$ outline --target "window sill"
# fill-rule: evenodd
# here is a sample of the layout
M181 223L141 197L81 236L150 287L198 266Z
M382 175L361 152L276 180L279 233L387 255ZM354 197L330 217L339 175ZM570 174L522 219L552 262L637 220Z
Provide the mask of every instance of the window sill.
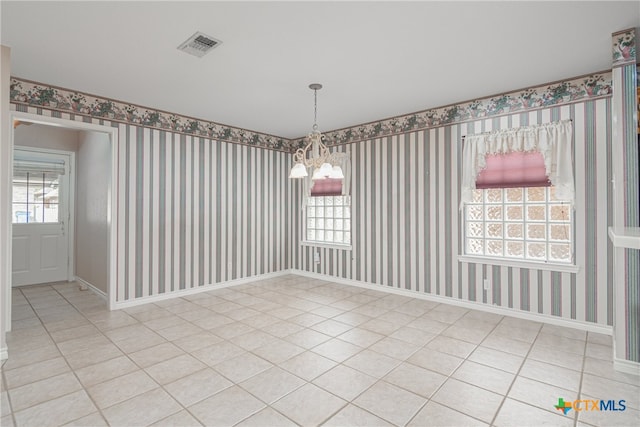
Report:
M353 246L345 244L329 243L328 243L316 241L311 241L303 240L299 243L304 246L323 247L342 250L346 250L351 251Z
M465 255L458 255L458 262L503 266L519 268L525 268L570 273L577 273L580 269L577 265L569 264L564 264L545 262L539 262L524 260L515 260L503 258L496 258Z

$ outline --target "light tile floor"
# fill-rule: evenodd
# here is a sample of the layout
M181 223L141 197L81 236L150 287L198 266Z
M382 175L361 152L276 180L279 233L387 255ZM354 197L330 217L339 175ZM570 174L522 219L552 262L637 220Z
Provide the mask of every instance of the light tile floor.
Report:
M2 366L1 426L141 426L145 425L180 426L349 426L556 425L561 426L640 425L640 378L613 371L611 337L410 298L291 275L110 312L102 299L72 283L22 287L13 291L13 330L8 336L10 357ZM623 412L571 411L565 416L553 407L561 397L567 400L584 399L626 400L627 409Z

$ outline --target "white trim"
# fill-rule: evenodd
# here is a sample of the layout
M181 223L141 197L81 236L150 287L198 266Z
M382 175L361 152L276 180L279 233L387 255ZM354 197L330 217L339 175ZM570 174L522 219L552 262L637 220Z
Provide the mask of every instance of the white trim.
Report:
M107 191L108 231L109 237L108 241L109 265L107 283L107 287L108 307L112 311L116 300L117 280L118 250L117 246L118 240L118 196L118 181L119 175L118 170L119 160L118 156L119 140L119 126L110 128L111 130L109 137L111 148L111 179L108 185Z
M73 280L77 282L81 285L81 290L90 290L98 296L106 301L108 301L108 299L107 294L90 283L79 277L75 276Z
M348 285L420 299L476 310L533 321L608 335L613 335L613 328L609 326L569 319L560 318L536 313L528 312L492 305L488 305L475 302L459 300L451 297L439 296L440 295L418 293L414 291L374 284L348 279L294 269L289 272L292 274Z
M4 360L8 359L8 347L2 347L0 350L0 360Z
M613 366L615 370L621 372L637 376L640 376L640 363L624 359L614 358L613 362Z
M125 301L115 302L113 309L120 309L132 307L149 303L157 302L199 293L236 286L260 280L264 280L287 275L292 274L292 270L281 270L281 271L256 275L227 281L214 284L210 284L193 288L187 288L172 292L129 300Z
M580 266L569 264L563 264L544 262L539 262L523 260L513 260L502 258L495 258L478 256L464 255L458 255L458 262L469 263L505 266L510 267L523 268L552 271L556 272L577 273L580 271Z
M9 356L6 343L6 332L11 330L11 305L12 300L11 285L12 264L11 259L11 244L12 239L11 232L12 226L11 209L8 204L12 197L11 193L12 189L11 165L13 160L12 147L12 123L9 118L10 108L9 96L11 65L11 48L0 43L0 313L0 358L4 360Z
M625 248L640 249L640 227L609 227L608 232L610 238L614 246L619 247Z
M304 246L319 247L323 247L335 249L351 251L352 249L352 245L343 245L334 243L316 242L317 241L300 240L300 245Z

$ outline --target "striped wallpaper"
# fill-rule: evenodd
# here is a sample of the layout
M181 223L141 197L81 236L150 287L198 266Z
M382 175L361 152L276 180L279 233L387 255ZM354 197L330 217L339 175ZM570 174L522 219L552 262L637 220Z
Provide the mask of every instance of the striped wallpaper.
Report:
M116 201L118 208L116 301L121 303L288 269L297 269L358 281L576 320L611 326L613 319L613 274L611 269L613 253L606 231L613 218L611 182L611 97L602 98L386 136L333 147L352 154L352 251L299 245L303 231L300 181L287 179L292 160L288 153L210 139L12 103L13 110L113 126L119 129ZM579 273L570 273L459 262L462 244L462 222L458 209L462 135L554 121L571 118L574 124L574 174L576 178L575 252ZM485 277L492 281L489 293L482 288ZM321 263L313 263L313 251L319 250Z
M618 193L617 205L621 208L616 212L615 225L629 227L640 227L640 137L638 133L637 97L638 77L640 73L640 68L632 61L613 68L613 78L617 89L614 95L612 110L615 126L613 134L616 139L615 154L621 163L617 163L616 181L622 183ZM616 357L640 363L640 249L622 249L623 256L617 258L619 276L617 280L617 303L616 327L614 332Z
M114 197L118 207L116 301L120 302L179 291L284 270L290 268L285 254L289 246L286 211L288 174L292 159L288 153L147 128L20 105L12 105L13 109L29 113L118 127L118 186Z
M294 268L358 281L505 307L575 320L611 325L613 320L612 273L607 267L613 252L606 232L612 218L610 185L611 101L609 97L583 102L373 139L337 147L352 152L352 252L339 249L296 246L292 251L292 264ZM578 273L553 272L542 270L458 262L463 242L462 219L458 209L461 174L462 135L555 121L572 118L574 125L574 172L576 180L575 241L575 258L580 269ZM292 241L299 242L302 231L301 185L293 184L295 207L292 213L295 234ZM484 278L491 279L491 292L483 291ZM320 251L320 264L313 263L313 250Z

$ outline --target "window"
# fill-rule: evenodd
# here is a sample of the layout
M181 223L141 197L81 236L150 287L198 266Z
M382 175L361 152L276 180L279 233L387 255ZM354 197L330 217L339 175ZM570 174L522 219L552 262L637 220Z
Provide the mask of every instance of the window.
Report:
M572 207L574 200L574 186L571 145L573 130L571 119L563 121L465 136L463 151L461 194L461 207L464 211L464 255L494 258L510 261L529 261L558 264L573 265L573 228Z
M58 190L59 182L59 175L54 173L15 171L13 178L13 214L12 218L13 223L55 223L59 222L58 212L59 198Z
M573 264L572 222L570 204L556 199L554 187L544 187L475 189L472 194L472 200L466 203L464 214L465 220L465 255L495 257L518 260Z
M36 223L60 223L59 212L59 202L60 178L65 176L67 170L64 158L58 155L46 153L37 153L30 150L16 149L14 153L12 192L12 222L17 224Z
M351 240L350 227L351 223L350 216L350 196L311 196L307 198L306 209L306 241L310 242L334 245L351 245Z

